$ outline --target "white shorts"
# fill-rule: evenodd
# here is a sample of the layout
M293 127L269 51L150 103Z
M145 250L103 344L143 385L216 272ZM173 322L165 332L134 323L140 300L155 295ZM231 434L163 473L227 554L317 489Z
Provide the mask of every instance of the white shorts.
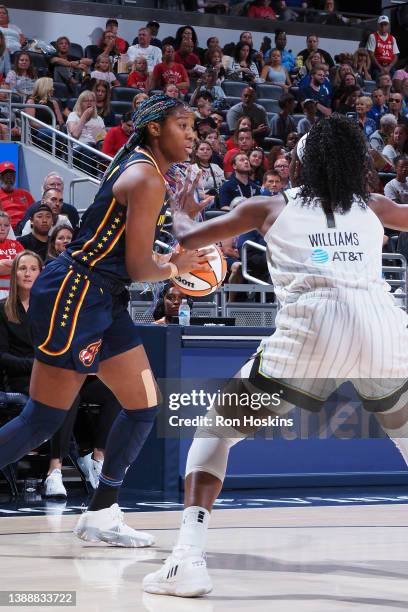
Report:
M392 402L392 396L404 390L408 376L408 315L396 305L392 297L382 291L374 293L360 290L324 289L302 295L296 302L285 305L278 314L276 320L276 332L261 343L250 377L256 376L257 382L253 381L256 386L264 381L273 380L299 392L312 400L325 401L334 390L347 380L351 380L362 399L383 401L387 397Z

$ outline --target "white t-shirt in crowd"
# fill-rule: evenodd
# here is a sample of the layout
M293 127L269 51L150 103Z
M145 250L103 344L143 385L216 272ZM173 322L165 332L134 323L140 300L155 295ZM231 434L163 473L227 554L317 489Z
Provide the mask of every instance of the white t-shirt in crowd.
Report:
M392 200L397 203L407 205L408 203L408 179L403 183L399 182L397 179L393 179L387 183L384 188L384 195Z
M22 33L21 29L17 26L13 24L9 24L8 28L0 27L0 31L3 33L5 40L5 44L10 53L13 53L17 51L21 50L20 37Z
M148 71L151 72L155 66L162 61L162 53L161 49L155 46L151 45L147 47L142 47L138 44L129 47L127 54L131 62L134 62L138 56L142 56L146 59L148 67Z
M83 127L82 132L80 136L77 140L86 144L93 143L97 141L99 134L105 130L105 125L103 119L98 116L90 119ZM80 118L76 112L71 112L67 119L67 125L68 133L70 133L70 129L69 124L74 123L80 121Z

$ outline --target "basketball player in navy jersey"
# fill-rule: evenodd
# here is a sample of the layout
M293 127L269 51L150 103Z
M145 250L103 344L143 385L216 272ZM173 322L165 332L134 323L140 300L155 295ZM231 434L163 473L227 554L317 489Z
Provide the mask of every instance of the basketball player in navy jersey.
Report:
M224 390L230 394L278 393L281 398L279 406L257 410L254 416L285 415L296 405L311 410L319 410L331 393L345 380L352 380L365 408L376 413L378 419L408 464L408 432L407 417L408 395L408 315L396 305L382 276L382 258L383 226L401 230L408 227L408 208L397 204L380 195L369 195L366 184L368 162L366 145L357 125L340 115L332 115L313 127L292 158L291 171L301 163L299 186L273 198L257 197L249 199L224 216L198 225L192 220L198 209L186 190L180 192L174 202L173 229L182 246L193 249L256 229L263 235L266 243L268 267L281 308L277 316L275 333L261 343L256 355L248 361ZM213 588L205 563L206 536L211 509L222 488L230 448L255 431L257 427L245 426L242 416L251 414L246 407L223 406L219 402L207 413L207 424L197 430L187 458L185 489L185 508L177 544L161 569L144 577L143 588L150 593L190 597L208 593ZM242 418L236 428L215 426L217 415Z
M118 492L128 467L137 457L152 427L158 410L159 394L138 332L127 311L129 296L126 286L131 280L162 281L198 267L208 268L204 253L187 252L173 255L168 262L158 261L151 256L156 224L164 199L167 187L163 176L171 164L183 161L192 149L193 135L191 111L178 100L161 95L154 96L142 103L134 117L134 134L112 161L94 201L85 213L78 235L64 254L49 264L36 282L31 294L29 313L35 350L29 400L21 414L0 429L0 467L13 463L51 437L62 424L87 375L93 372L113 391L123 408L112 426L107 442L100 482L88 511L81 516L75 532L82 539L132 547L152 545L154 539L148 534L136 531L125 525L118 504Z

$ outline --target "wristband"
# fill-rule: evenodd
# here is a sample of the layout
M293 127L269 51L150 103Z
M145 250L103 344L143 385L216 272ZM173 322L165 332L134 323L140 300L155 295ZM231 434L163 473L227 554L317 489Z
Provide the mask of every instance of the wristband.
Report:
M171 274L168 279L172 279L179 275L179 271L177 265L172 262L168 262L168 264L171 268Z

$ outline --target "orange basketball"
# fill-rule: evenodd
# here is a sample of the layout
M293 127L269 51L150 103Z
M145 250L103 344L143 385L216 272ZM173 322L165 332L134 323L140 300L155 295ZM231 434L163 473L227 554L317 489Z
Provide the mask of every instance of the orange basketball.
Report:
M199 269L174 277L171 281L185 294L191 296L205 296L214 292L221 284L226 276L227 268L226 261L220 249L216 245L212 245L206 248L211 248L211 253L209 254L212 259L208 262L211 268L208 272Z

